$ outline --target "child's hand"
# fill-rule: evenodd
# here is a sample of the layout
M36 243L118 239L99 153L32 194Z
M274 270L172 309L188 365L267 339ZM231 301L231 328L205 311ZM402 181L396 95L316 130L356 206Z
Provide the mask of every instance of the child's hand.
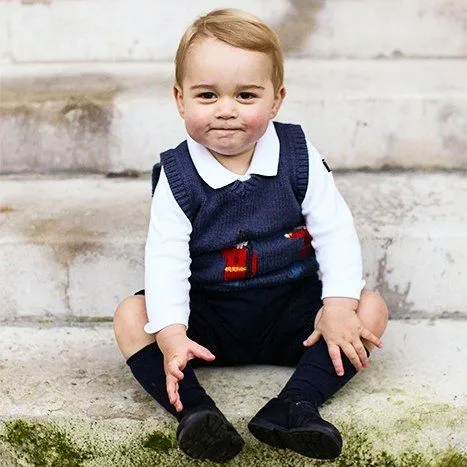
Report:
M304 342L304 346L310 346L314 344L319 340L321 336L325 339L331 359L337 374L341 377L344 373L341 355L341 349L358 371L362 370L369 367L369 362L366 351L361 339L365 339L380 348L383 346L381 340L370 331L364 327L357 315L356 311L358 304L358 300L347 298L325 298L323 301L324 305L319 312L315 321L315 330Z
M164 368L166 376L166 387L170 403L174 406L177 412L182 411L183 407L178 391L178 382L184 378L183 370L189 361L195 358L200 358L209 361L215 360L215 356L207 349L187 337L185 325L175 325L168 326L157 333L156 340L160 349L164 356Z

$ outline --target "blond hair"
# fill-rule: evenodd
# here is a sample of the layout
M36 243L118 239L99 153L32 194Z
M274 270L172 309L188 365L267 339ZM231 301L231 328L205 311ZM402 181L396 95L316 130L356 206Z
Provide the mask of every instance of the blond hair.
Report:
M175 76L177 84L181 86L184 78L185 64L190 46L201 38L213 37L234 47L254 51L263 52L270 56L272 64L272 74L271 79L276 93L283 84L284 74L284 58L279 40L275 32L265 23L257 17L249 13L235 9L218 9L198 18L193 24L189 26L180 40L175 59Z

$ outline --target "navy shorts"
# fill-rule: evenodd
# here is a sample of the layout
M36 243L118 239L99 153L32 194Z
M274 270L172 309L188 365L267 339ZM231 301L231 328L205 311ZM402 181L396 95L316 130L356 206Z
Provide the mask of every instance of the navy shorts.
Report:
M190 294L190 314L187 335L196 342L206 347L217 357L211 365L269 364L293 366L297 364L306 349L302 343L313 331L315 317L322 305L321 295L322 285L318 277L314 276L297 282L269 287L258 287L248 290L225 291L199 290L191 289ZM135 294L144 296L144 289Z

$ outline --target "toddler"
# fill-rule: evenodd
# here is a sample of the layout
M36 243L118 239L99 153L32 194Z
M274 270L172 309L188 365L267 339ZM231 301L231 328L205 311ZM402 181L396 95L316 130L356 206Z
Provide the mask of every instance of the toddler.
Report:
M183 34L176 56L176 80L173 91L176 104L187 131L186 142L161 154L161 163L154 166L151 216L145 252L145 289L122 301L114 316L115 335L121 351L138 383L179 421L176 438L181 449L192 458L226 462L238 454L244 445L243 439L198 382L193 369L197 366L260 364L297 366L280 393L266 404L247 425L254 437L272 446L290 449L310 458L331 459L341 454L342 438L337 428L321 418L317 408L350 380L359 371L369 366L369 350L382 345L380 340L387 323L387 307L380 296L363 288L361 252L352 217L334 184L331 170L297 125L273 122L286 95L283 79L283 55L276 33L259 18L238 10L216 10L196 20Z

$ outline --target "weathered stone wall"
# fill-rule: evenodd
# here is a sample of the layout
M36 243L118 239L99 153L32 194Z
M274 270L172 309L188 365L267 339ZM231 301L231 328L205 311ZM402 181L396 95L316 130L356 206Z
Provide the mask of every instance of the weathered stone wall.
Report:
M1 142L0 173L68 171L73 172L106 172L147 171L163 149L175 144L184 136L183 126L172 103L173 57L182 31L195 17L214 8L231 6L231 2L210 0L163 2L147 0L49 0L49 1L0 1L0 62L2 81L0 138ZM330 159L334 168L416 167L421 168L467 168L467 5L464 0L241 0L234 5L259 15L277 29L287 55L286 72L287 100L278 119L302 123L314 144Z
M184 28L197 16L215 8L232 7L233 2L224 0L204 0L197 2L182 0L163 2L155 0L76 0L20 1L0 1L0 16L4 25L0 38L0 56L3 62L22 63L52 63L99 61L171 61ZM368 59L391 58L467 58L467 50L465 22L467 12L467 4L462 0L240 0L235 2L235 7L249 11L263 18L278 31L288 56L307 58L351 58Z
M343 432L344 452L331 466L389 465L427 467L467 466L467 320L467 240L467 174L444 169L467 169L467 0L199 0L0 0L0 466L107 466L188 465L189 461L176 446L175 425L134 380L116 346L111 321L116 306L124 297L143 287L143 259L150 200L150 177L106 179L109 172L148 172L160 152L185 137L183 126L172 101L173 57L181 32L198 14L233 4L261 16L278 30L287 55L287 99L279 119L299 122L335 169L368 168L379 173L342 172L334 177L354 215L362 245L367 286L382 293L392 313L382 348L371 353L371 368L358 376L319 410ZM244 450L232 465L249 467L269 465L307 467L319 464L286 450L274 450L250 437L246 424L267 399L275 396L290 376L291 368L251 366L228 369L199 369L199 380L247 441ZM443 169L438 172L379 170L384 167Z

